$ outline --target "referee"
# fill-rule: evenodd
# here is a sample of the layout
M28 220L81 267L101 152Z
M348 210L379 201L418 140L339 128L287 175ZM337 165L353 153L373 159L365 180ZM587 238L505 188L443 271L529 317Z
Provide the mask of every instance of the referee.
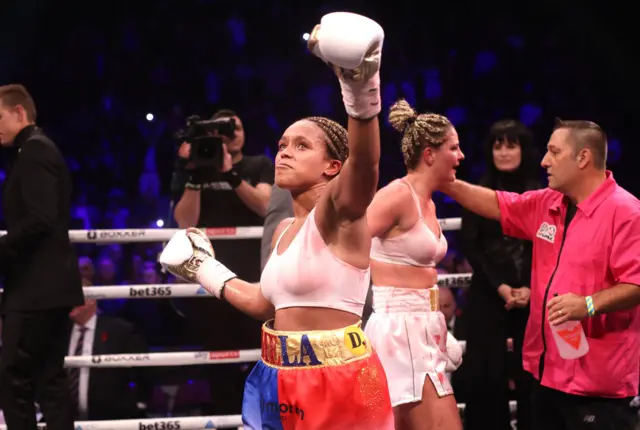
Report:
M4 276L4 292L0 306L2 318L2 350L0 354L0 392L3 411L9 429L36 429L36 413L34 402L39 402L49 430L73 430L74 426L69 394L69 385L63 365L69 342L69 313L72 307L82 305L84 301L77 258L69 240L71 177L64 160L55 144L35 125L36 115L35 104L26 89L20 85L0 86L0 144L12 153L11 164L3 188L3 204L7 233L0 238L0 271Z
M586 121L559 121L547 145L547 152L542 161L549 178L549 188L519 194L495 191L456 180L442 190L469 210L487 218L499 220L506 235L532 241L533 248L530 313L524 341L523 367L537 379L532 395L532 429L537 430L634 430L636 418L629 406L631 399L638 394L640 345L640 201L616 184L612 173L606 170L607 137L599 125ZM554 340L552 327L567 321L581 321L590 348L586 355L572 360L563 359Z

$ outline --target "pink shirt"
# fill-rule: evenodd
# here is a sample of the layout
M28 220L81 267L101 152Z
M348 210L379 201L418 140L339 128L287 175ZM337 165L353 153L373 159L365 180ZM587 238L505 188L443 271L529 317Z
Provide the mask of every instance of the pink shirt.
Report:
M581 203L565 234L564 224L568 201L562 194L549 188L520 194L497 191L503 231L506 235L533 241L531 292L531 310L524 339L523 352L524 368L541 381L541 385L567 393L579 395L618 398L638 395L640 363L640 306L630 310L597 315L581 321L591 348L586 355L576 360L565 360L560 357L547 319L546 302L555 294L571 293L586 296L622 283L640 285L640 201L617 185L611 172L607 171L605 180L589 198Z

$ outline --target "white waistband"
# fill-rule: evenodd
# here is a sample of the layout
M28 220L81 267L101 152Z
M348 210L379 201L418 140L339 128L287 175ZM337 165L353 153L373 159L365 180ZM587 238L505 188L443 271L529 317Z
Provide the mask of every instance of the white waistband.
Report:
M434 312L439 310L439 291L437 286L427 289L419 289L401 288L385 286L372 286L373 292L373 311L379 313L415 313Z

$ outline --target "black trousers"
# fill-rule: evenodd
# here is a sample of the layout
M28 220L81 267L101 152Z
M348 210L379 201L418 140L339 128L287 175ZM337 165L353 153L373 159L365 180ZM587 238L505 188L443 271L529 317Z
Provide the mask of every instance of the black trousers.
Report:
M638 421L636 413L630 406L632 398L616 399L576 396L541 386L536 381L532 393L532 430L635 430Z
M49 430L74 430L74 424L70 396L69 384L64 366L64 359L68 351L70 333L69 328L69 317L70 308L23 312L8 312L3 315L2 338L2 350L0 354L0 393L2 407L8 430L33 430L37 429L35 401L39 402Z
M255 364L247 362L248 366L244 366L241 364L222 364L210 366L209 378L209 382L211 401L210 407L205 409L205 413L212 415L230 415L241 414L243 399L245 382Z
M467 347L463 360L464 370L458 375L454 374L454 390L461 389L462 395L457 400L466 402L464 421L466 430L511 430L511 414L509 408L509 400L514 399L518 404L516 416L519 430L529 430L531 387L534 378L522 368L522 347L528 314L528 309L515 309L508 311L504 309L504 302L490 286L479 284L472 284L469 293L469 302L466 310L467 324ZM506 342L509 337L514 338L513 353L508 353ZM515 381L515 394L509 391L509 379Z
M188 317L187 327L189 332L185 336L195 342L202 344L204 351L223 351L252 349L261 347L261 327L262 323L242 313L222 300L202 300L186 299L183 303L182 310ZM216 364L208 367L207 373L209 381L211 400L211 406L204 410L204 414L219 415L235 415L241 412L244 384L249 372L244 370L242 364ZM211 327L228 327L224 330L212 330Z

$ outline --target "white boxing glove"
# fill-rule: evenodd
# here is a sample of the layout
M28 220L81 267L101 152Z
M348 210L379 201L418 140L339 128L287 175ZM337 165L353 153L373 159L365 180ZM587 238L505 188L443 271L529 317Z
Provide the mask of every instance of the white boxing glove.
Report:
M446 371L451 372L455 371L462 363L463 349L458 341L451 333L447 333L446 343L447 355L448 361L447 359Z
M213 248L206 234L195 228L189 228L177 232L165 247L160 255L159 261L165 270L189 282L200 284L210 293L220 299L225 283L237 276L220 262L216 260Z
M379 69L381 64L381 55L384 37L384 31L378 23L364 16L345 12L335 12L323 16L320 24L316 25L309 38L308 45L311 52L329 64L339 77L344 102L348 115L355 118L366 119L374 117L380 113L381 109Z

